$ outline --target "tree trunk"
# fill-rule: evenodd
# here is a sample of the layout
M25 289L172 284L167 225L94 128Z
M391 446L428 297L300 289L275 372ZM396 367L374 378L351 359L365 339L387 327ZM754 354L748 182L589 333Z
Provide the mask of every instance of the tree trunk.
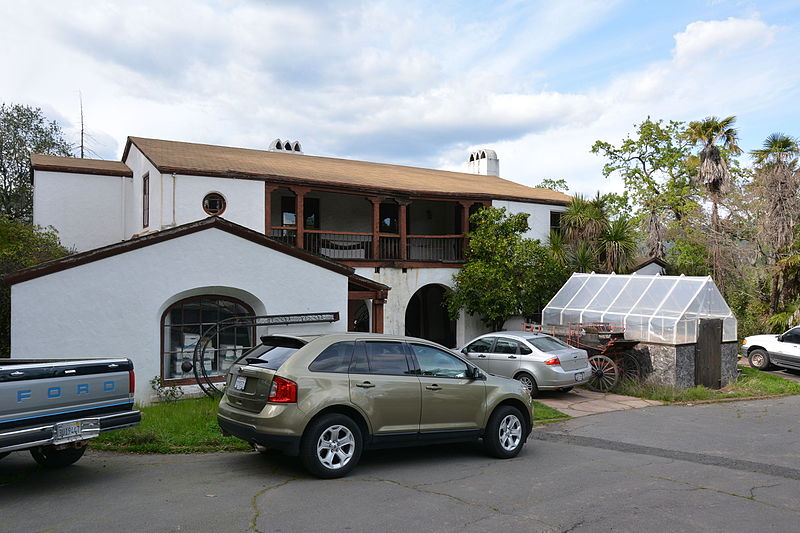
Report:
M776 267L772 277L772 281L770 294L770 298L769 311L770 315L777 313L779 302L779 294L780 270Z
M716 198L712 198L712 214L711 219L712 241L712 272L714 280L720 292L724 295L724 285L722 273L722 262L720 245L719 240L721 232L718 209L718 203Z

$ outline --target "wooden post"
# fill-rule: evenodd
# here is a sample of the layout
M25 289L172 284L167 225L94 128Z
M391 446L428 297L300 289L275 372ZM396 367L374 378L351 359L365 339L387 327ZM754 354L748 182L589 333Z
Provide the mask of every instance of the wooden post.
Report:
M272 214L272 192L279 186L265 182L265 235L269 237L271 236L271 232L272 226L271 222Z
M466 257L466 253L468 246L468 240L466 235L469 230L469 219L470 215L469 212L473 202L469 201L463 201L458 201L462 207L462 214L461 221L463 237L462 241L463 251L464 257Z
M398 214L400 256L401 260L407 260L407 206L411 203L410 200L396 200L399 205Z
M373 207L372 240L372 255L371 259L376 260L380 259L380 238L379 234L380 224L380 205L383 198L381 197L369 197L369 199L372 203Z
M304 197L311 189L304 187L291 187L291 190L295 193L295 197L296 235L296 240L295 245L299 248L304 248Z
M377 297L372 300L372 333L384 333L384 306L386 299L386 293L380 290Z

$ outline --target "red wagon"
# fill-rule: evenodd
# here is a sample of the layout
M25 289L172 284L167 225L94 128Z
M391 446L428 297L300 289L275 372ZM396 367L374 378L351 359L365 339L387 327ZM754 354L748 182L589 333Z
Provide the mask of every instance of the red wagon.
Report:
M539 332L551 335L560 339L572 346L586 350L589 357L589 363L592 368L592 375L587 385L593 391L608 392L623 380L638 380L641 376L641 367L639 362L630 350L640 341L624 339L624 325L615 323L601 322L588 322L586 323L570 323L566 326L545 326L534 324L522 323L523 331Z

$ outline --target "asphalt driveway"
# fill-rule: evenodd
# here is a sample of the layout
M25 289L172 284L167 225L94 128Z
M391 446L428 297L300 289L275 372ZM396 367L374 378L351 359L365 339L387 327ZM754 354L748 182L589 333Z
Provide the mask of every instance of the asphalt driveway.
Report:
M0 532L71 531L79 532L178 531L486 531L497 530L520 531L795 531L800 517L800 452L797 448L799 397L695 406L660 406L599 414L540 428L519 457L505 462L485 457L476 444L368 452L352 475L342 480L321 481L308 477L295 460L252 453L146 456L91 452L74 466L58 471L41 471L25 453L15 453L0 462Z

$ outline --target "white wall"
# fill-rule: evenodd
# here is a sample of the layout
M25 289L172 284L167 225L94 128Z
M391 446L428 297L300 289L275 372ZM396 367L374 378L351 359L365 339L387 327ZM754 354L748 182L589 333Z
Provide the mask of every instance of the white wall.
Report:
M147 231L158 230L162 228L163 224L162 216L161 183L163 178L155 167L138 149L135 145L131 145L128 155L124 162L132 170L133 176L130 187L126 190L125 201L125 239L129 239L134 235ZM149 177L149 225L145 228L143 224L143 178L146 173Z
M123 212L123 198L125 183L132 181L126 177L44 171L35 171L33 197L33 223L42 226L52 226L58 230L60 241L65 247L83 251L107 245L124 239Z
M221 194L226 200L226 209L220 216L230 221L263 233L265 225L264 192L264 183L259 181L184 175L177 175L175 187L176 192L175 223L179 225L206 218L210 216L203 210L202 203L203 199L208 193L215 192ZM164 175L165 184L171 184L171 174ZM165 189L169 189L170 185L165 185ZM171 224L170 220L162 223Z
M262 181L175 174L161 174L133 144L132 144L125 162L133 171L133 194L129 196L127 205L131 206L128 222L129 231L127 237L145 231L158 230L200 220L208 217L202 206L203 199L208 193L215 192L222 195L226 202L226 209L220 216L228 220L260 232L264 231L264 185ZM150 185L150 225L145 229L142 224L142 180L145 173L149 173Z
M509 214L525 213L529 215L528 222L530 229L523 236L527 238L540 240L545 245L549 240L550 226L550 215L551 211L558 211L562 212L566 210L565 206L531 203L527 203L502 200L493 200L492 205L499 208L503 206Z
M341 320L331 324L273 327L271 332L346 331L348 280L345 276L245 240L216 229L209 229L17 284L12 287L11 357L51 358L96 357L130 357L134 362L137 379L137 400L146 401L150 394L148 382L153 376L160 375L160 323L162 314L171 303L190 295L215 293L237 297L252 306L257 314L282 314L339 311Z

